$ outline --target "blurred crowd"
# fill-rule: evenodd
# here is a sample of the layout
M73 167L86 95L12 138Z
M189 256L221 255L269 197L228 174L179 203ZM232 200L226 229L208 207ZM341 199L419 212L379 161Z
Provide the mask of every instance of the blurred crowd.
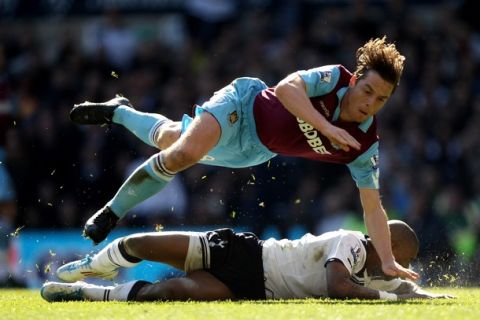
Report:
M143 144L122 127L76 126L69 121L68 113L75 102L108 100L118 93L125 95L138 110L161 113L178 120L235 78L242 76L259 77L272 87L290 72L328 64L342 64L354 71L356 49L370 38L386 35L406 57L406 67L399 87L379 116L381 191L384 205L390 217L404 220L414 227L421 240L420 267L429 282L447 284L461 276L463 283L480 284L478 273L480 262L480 22L474 15L474 1L421 2L396 0L347 2L276 0L267 1L187 0L183 11L158 14L135 15L109 11L100 16L28 18L0 23L0 247L6 247L16 228L78 228L111 198L129 173L156 150ZM179 174L165 190L134 209L123 223L152 229L215 225L242 226L261 235L295 236L303 232L320 233L340 227L363 228L361 207L354 183L346 167L298 159L278 157L261 166L236 170L198 165ZM0 265L6 265L8 251L0 249ZM452 276L439 276L447 265Z

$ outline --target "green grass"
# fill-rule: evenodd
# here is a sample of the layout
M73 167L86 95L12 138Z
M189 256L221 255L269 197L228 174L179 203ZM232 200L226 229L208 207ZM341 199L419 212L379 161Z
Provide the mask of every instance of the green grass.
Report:
M443 292L455 295L458 299L450 300L414 300L406 302L362 301L357 300L343 301L324 299L320 300L310 299L306 300L242 302L184 302L140 303L104 302L76 302L48 303L42 300L38 290L0 290L0 319L51 319L55 320L72 319L91 319L95 320L108 319L172 319L176 320L187 319L273 319L277 320L304 319L369 319L382 320L399 319L403 320L412 319L430 320L455 319L480 319L480 288L444 288L431 290L437 292Z

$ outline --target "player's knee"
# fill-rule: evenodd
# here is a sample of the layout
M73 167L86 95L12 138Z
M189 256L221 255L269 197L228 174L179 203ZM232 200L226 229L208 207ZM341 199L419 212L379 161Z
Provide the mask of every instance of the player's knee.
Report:
M131 256L140 258L144 255L143 252L147 246L146 240L145 236L134 235L132 236L128 236L124 238L123 238L122 242L127 254L131 255Z
M157 133L155 137L155 141L159 149L163 150L169 147L175 142L178 140L181 134L181 123L177 122L171 122L162 126L158 133Z
M198 151L196 147L194 146L183 145L175 148L169 152L164 154L164 159L166 168L171 171L176 172L180 171L198 162L205 155Z

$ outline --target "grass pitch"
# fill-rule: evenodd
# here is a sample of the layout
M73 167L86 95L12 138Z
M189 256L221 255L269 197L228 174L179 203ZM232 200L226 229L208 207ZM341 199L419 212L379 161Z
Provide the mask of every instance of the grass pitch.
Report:
M41 298L38 290L0 290L0 319L96 319L176 319L272 319L279 320L302 319L367 319L384 320L397 319L401 320L416 319L429 320L454 319L480 319L480 288L437 288L430 291L449 293L458 298L450 300L411 300L407 302L387 302L374 300L366 301L354 300L344 301L325 299L316 299L281 301L216 302L168 302L146 303L104 302L73 302L47 303Z

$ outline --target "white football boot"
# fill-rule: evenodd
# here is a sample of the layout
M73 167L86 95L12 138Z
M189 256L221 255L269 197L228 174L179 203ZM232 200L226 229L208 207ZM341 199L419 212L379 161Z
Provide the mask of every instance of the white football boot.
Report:
M56 273L58 278L66 282L75 282L90 277L94 277L103 279L107 280L111 280L115 278L118 274L117 266L110 269L104 269L102 270L92 267L92 257L88 255L85 258L68 263L64 265L57 269Z
M44 283L40 291L41 295L43 299L49 302L70 301L81 301L86 300L83 292L83 288L88 284L80 281L75 283L70 283L48 282Z

